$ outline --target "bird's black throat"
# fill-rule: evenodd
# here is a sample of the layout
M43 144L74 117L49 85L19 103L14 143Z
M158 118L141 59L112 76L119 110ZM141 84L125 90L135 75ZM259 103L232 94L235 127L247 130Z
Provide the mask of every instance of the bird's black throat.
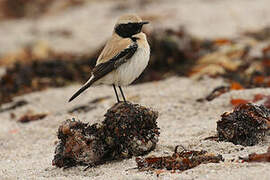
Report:
M140 33L143 25L142 23L127 23L125 24L120 24L116 26L115 31L118 35L124 38L130 38L134 35Z

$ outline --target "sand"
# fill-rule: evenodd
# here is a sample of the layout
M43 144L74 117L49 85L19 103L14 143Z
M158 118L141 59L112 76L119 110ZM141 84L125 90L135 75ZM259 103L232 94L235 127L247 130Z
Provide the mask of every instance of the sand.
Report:
M158 124L161 133L157 148L148 155L168 155L172 154L174 147L179 144L188 149L199 150L203 149L213 153L222 154L226 161L216 164L205 164L180 173L163 172L159 177L162 179L269 179L270 175L270 168L269 163L243 163L231 162L232 159L238 159L238 156L246 156L250 153L256 152L259 153L265 152L270 144L270 138L268 135L263 142L257 145L250 147L245 147L227 142L217 142L203 139L216 134L216 121L220 119L220 115L224 112L233 110L230 104L230 98L250 98L257 93L270 94L270 88L265 89L261 88L246 90L233 91L222 95L210 102L198 103L196 99L204 97L215 87L226 84L222 79L215 79L205 78L199 81L194 81L187 78L173 77L163 81L153 82L130 86L124 89L128 100L151 108L159 112ZM58 127L61 122L68 118L74 117L82 121L92 123L101 121L107 109L114 104L116 100L113 93L113 89L108 86L101 86L92 88L71 103L67 103L67 101L74 91L78 89L80 85L74 85L64 88L54 88L39 92L33 93L16 98L16 100L22 99L27 100L29 104L12 111L16 116L15 120L10 118L10 112L5 112L0 114L1 125L0 128L0 144L1 148L0 155L0 175L1 179L101 179L156 179L156 173L152 172L141 172L132 168L136 167L135 158L120 161L110 162L100 166L83 171L84 167L74 167L64 170L59 168L53 167L51 162L53 158L55 145L57 140L56 133ZM77 113L69 114L67 111L78 105L82 105L98 97L103 97L110 96L110 98L99 102L94 109L86 113ZM24 124L20 123L16 121L20 116L30 110L36 113L43 112L48 113L47 117L41 120Z

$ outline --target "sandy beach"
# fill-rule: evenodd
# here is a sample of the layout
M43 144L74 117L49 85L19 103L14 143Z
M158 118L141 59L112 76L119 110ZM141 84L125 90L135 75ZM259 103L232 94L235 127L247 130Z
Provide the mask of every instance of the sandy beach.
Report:
M185 77L179 77L175 75L160 81L153 81L129 86L124 88L127 100L160 112L157 120L160 131L160 136L156 148L144 157L155 156L167 156L172 154L176 145L181 145L189 150L205 150L210 153L221 154L226 161L217 163L202 164L194 168L181 172L164 171L157 177L157 171L139 171L136 167L135 157L123 160L109 162L84 171L85 166L80 166L64 169L51 166L57 141L57 129L62 122L73 117L83 122L92 124L101 122L105 113L116 101L112 87L106 86L92 87L70 103L67 102L70 97L82 85L77 83L58 88L50 88L15 97L11 103L0 105L1 110L19 101L24 101L28 104L12 110L0 111L0 178L9 180L18 179L111 179L182 179L189 180L193 179L228 180L251 180L255 179L268 180L270 176L270 163L242 163L238 157L246 157L252 153L265 153L270 145L270 137L269 132L262 142L256 145L247 147L227 142L220 142L204 139L216 135L217 122L222 114L233 110L233 106L230 101L237 98L252 99L255 94L270 95L270 88L259 88L235 90L225 93L211 101L198 102L197 99L204 98L214 89L222 85L231 86L221 77L213 78L203 76L198 79ZM168 1L162 0L155 1L147 0L141 0L139 4L134 1L106 1L95 1L60 12L37 18L31 18L13 19L0 22L0 57L8 60L12 58L13 53L20 56L21 49L34 44L39 44L51 50L56 53L72 53L82 55L93 53L100 49L111 34L116 19L120 14L134 12L151 21L150 25L145 30L147 34L159 29L174 29L178 30L181 25L193 36L199 39L211 39L220 38L225 41L229 38L236 40L244 32L262 29L270 25L270 1L264 0L257 1L245 0L234 1L208 0L172 0ZM17 122L24 114L35 114L44 113L48 115L43 119L26 123ZM89 105L89 111L69 113L69 111L81 105ZM260 44L256 40L247 38L250 44ZM259 52L261 57L261 45L250 53ZM0 77L5 74L5 67L0 67ZM269 44L269 39L262 43L262 46ZM103 99L93 103L88 103L98 98ZM228 61L229 68L233 61ZM95 17L92 21L90 17Z
M234 91L224 94L210 102L199 103L196 99L204 97L209 93L209 90L224 84L223 80L206 78L200 81L195 81L185 78L173 77L163 81L154 82L131 86L125 89L128 99L133 102L141 104L159 111L158 125L160 128L160 137L157 148L149 154L155 156L172 154L174 147L179 144L188 149L199 150L206 150L209 152L220 154L225 158L225 161L217 164L212 163L208 164L204 164L192 169L179 173L172 173L168 171L161 174L159 178L166 179L256 179L268 179L270 166L266 163L248 163L230 162L240 156L245 156L254 152L261 153L265 152L270 144L270 136L266 137L263 143L254 146L246 147L226 142L218 142L203 139L216 134L216 121L220 119L220 115L224 112L233 110L230 104L230 98L249 98L258 93L270 94L270 89L263 89L259 88L255 89ZM58 179L156 179L156 174L153 172L140 172L136 169L128 170L137 166L134 158L120 161L110 162L88 170L83 172L84 167L74 167L65 170L53 167L51 162L54 154L55 142L57 141L56 132L60 123L69 118L75 117L84 122L94 123L102 121L106 110L115 103L112 87L104 86L93 88L72 103L67 103L68 97L80 86L76 85L69 87L58 89L50 89L42 92L34 93L16 98L16 100L24 99L30 103L12 112L18 117L30 110L36 113L44 112L49 114L47 117L41 120L24 124L16 122L16 119L10 119L10 112L1 113L1 156L0 167L1 165L0 177L7 179L42 179L40 178ZM86 113L72 114L68 114L67 111L78 105L82 105L98 97L108 96L109 94L110 98L99 102L94 109Z

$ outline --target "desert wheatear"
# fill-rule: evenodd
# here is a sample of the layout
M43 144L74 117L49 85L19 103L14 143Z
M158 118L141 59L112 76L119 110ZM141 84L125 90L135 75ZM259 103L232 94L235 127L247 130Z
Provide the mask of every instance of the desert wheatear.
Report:
M143 25L149 23L141 20L142 19L136 15L122 15L118 20L114 28L113 33L111 37L107 42L103 50L98 58L96 65L93 70L89 79L69 100L69 102L71 101L88 88L92 85L105 84L109 85L113 85L114 90L116 95L117 101L120 102L115 85L119 87L123 100L126 101L124 94L122 90L121 86L126 86L133 82L143 71L146 67L148 63L150 55L150 48L145 35L141 30Z

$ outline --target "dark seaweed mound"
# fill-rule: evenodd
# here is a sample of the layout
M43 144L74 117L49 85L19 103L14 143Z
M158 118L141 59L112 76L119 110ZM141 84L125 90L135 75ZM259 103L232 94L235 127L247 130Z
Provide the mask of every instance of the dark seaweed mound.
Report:
M227 141L245 146L250 146L254 145L258 143L262 140L265 135L265 133L268 129L268 125L267 125L270 121L270 110L265 107L266 106L247 103L249 104L242 104L236 107L233 112L227 112L222 115L222 119L217 122L217 128L219 140L223 141Z
M91 125L70 119L65 121L58 129L58 134L59 142L55 150L55 155L53 161L53 165L60 167L69 167L77 165L92 165L101 164L107 161L128 158L135 156L146 154L155 148L156 144L158 141L159 131L156 120L158 117L158 113L140 105L121 102L116 104L106 112L104 121L100 124L95 124Z

